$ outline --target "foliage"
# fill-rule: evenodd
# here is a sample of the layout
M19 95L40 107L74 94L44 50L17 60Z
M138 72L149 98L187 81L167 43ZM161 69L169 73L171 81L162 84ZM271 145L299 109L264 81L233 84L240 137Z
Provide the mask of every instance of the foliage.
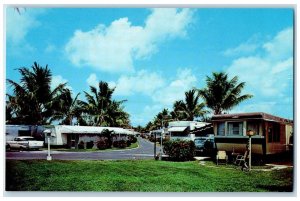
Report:
M137 142L137 138L133 135L128 135L128 141L130 141L132 143L136 143Z
M100 81L98 86L99 90L95 86L90 86L91 94L84 91L87 102L83 101L78 101L78 103L82 109L81 111L85 117L85 122L87 125L100 126L112 126L121 127L128 126L129 122L129 114L125 112L122 104L127 100L118 101L112 100L112 95L115 89L109 87L107 82Z
M78 149L84 149L84 142L82 141L80 141L78 145Z
M181 120L192 121L196 118L199 117L203 117L207 112L208 111L204 110L205 104L203 103L198 104L199 100L199 95L196 95L196 91L197 90L193 89L186 92L185 93L185 99L183 102L182 100L174 102L173 109L172 113L171 111L172 119L175 120Z
M97 142L96 144L97 148L101 150L105 149L110 148L110 144L107 138L100 138Z
M119 141L114 141L113 144L114 147L119 148L126 148L127 146L127 141L123 140L117 140Z
M72 97L72 93L70 89L66 88L61 90L63 91L63 92L61 96L55 98L53 106L54 110L54 113L52 117L52 120L60 120L61 118L61 124L66 125L72 125L72 122L75 117L78 119L80 118L81 113L80 108L78 104L78 97L80 94L79 92L75 97L75 98Z
M241 95L242 90L245 86L245 82L238 83L238 77L236 76L229 80L227 74L222 72L218 73L214 72L211 78L207 76L206 81L207 86L203 89L198 90L199 94L205 101L208 108L212 109L215 115L231 109L235 106L244 101L252 97L253 96L249 94Z
M167 155L169 155L170 160L177 161L185 161L192 160L194 156L195 152L195 145L193 141L188 141L182 140L176 139L178 140L172 140L166 141L163 145L164 153Z
M54 114L54 110L60 110L57 100L60 100L64 96L66 83L58 85L55 89L51 90L51 86L52 74L48 66L44 67L41 66L35 62L31 68L22 67L18 69L18 70L21 75L20 84L12 80L7 79L8 84L13 88L13 95L7 94L8 99L7 101L6 108L7 124L18 124L37 125L41 125L51 123L52 120L50 119Z
M92 149L94 145L94 142L92 141L86 143L86 148L88 149Z

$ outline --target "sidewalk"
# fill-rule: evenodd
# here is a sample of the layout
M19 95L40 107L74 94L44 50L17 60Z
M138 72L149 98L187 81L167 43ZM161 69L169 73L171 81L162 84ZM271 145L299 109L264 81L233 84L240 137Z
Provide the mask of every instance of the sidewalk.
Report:
M252 171L271 171L284 169L288 168L292 168L294 167L290 164L281 164L269 163L264 165L269 167L268 168L254 169L256 168L250 170ZM194 156L195 160L199 161L199 164L205 166L215 168L235 169L236 169L236 166L232 166L231 164L227 166L228 165L217 165L211 166L213 165L208 165L206 164L206 160L210 159L210 157L195 157Z

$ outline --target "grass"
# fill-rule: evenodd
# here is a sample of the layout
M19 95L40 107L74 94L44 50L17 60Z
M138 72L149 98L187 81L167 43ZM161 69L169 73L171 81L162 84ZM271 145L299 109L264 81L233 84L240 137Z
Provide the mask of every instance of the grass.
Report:
M234 169L229 169L225 166L202 166L197 161L183 162L175 162L148 160L99 161L58 161L26 160L22 161L12 160L7 160L6 165L6 190L11 191L83 191L106 192L122 192L126 191L137 192L282 192L291 192L293 189L293 169L291 168L267 172L256 171L250 172L244 172Z
M115 148L115 147L103 150L95 149L97 148L87 149L75 149L59 148L51 148L51 150L59 151L72 152L97 152L95 151L100 152L102 152L115 150L119 150L130 149L137 148L139 145L137 141L136 143L132 143L129 147L123 148ZM43 150L47 150L47 148L42 148L44 149L40 149Z

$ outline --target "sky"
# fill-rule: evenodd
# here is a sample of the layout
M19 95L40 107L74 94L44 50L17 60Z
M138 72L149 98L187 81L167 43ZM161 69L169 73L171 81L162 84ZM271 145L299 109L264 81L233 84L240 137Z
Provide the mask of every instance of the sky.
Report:
M294 10L290 8L176 8L33 8L20 9L20 14L14 8L6 7L6 78L19 82L20 76L16 69L20 67L31 67L35 61L42 66L48 65L53 75L52 88L65 81L75 95L80 92L80 99L85 100L83 91L89 92L89 85L96 86L99 81L107 81L111 87L115 87L113 98L117 100L127 100L124 104L124 110L130 114L130 120L133 126L139 125L144 126L159 112L165 107L171 111L174 101L184 99L184 93L192 88L204 89L206 77L211 76L213 72L227 72L230 78L238 76L240 82L246 83L243 93L253 94L252 98L232 109L229 113L252 112L264 112L293 120L293 86L294 78L293 56ZM11 88L6 85L6 92L11 93Z

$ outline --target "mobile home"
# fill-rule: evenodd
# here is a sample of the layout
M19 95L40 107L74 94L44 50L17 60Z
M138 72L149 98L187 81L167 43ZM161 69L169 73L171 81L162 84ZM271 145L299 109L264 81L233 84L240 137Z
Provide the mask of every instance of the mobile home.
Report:
M192 140L193 140L197 137L198 137L197 135L201 129L206 128L211 124L209 123L204 122L188 121L172 121L174 122L169 122L168 132L169 132L171 141L173 139Z
M32 136L38 139L43 140L47 145L48 141L43 132L43 131L47 129L51 131L50 144L56 146L65 146L71 148L76 148L80 142L83 142L85 147L87 143L93 142L95 147L96 142L103 137L101 134L103 130L107 129L113 132L113 141L118 140L123 140L121 139L127 140L128 135L136 135L136 131L115 127L106 127L84 126L79 126L57 125L34 126L30 125L6 125L6 141L11 140L15 137L20 136Z
M213 127L215 135L215 140L216 146L218 150L223 150L229 152L237 152L242 153L246 150L246 146L248 142L249 137L247 135L247 131L253 131L254 135L252 138L252 153L264 155L281 153L289 150L290 139L293 133L293 121L261 112L257 112L255 113L249 113L229 114L215 115L212 117Z

